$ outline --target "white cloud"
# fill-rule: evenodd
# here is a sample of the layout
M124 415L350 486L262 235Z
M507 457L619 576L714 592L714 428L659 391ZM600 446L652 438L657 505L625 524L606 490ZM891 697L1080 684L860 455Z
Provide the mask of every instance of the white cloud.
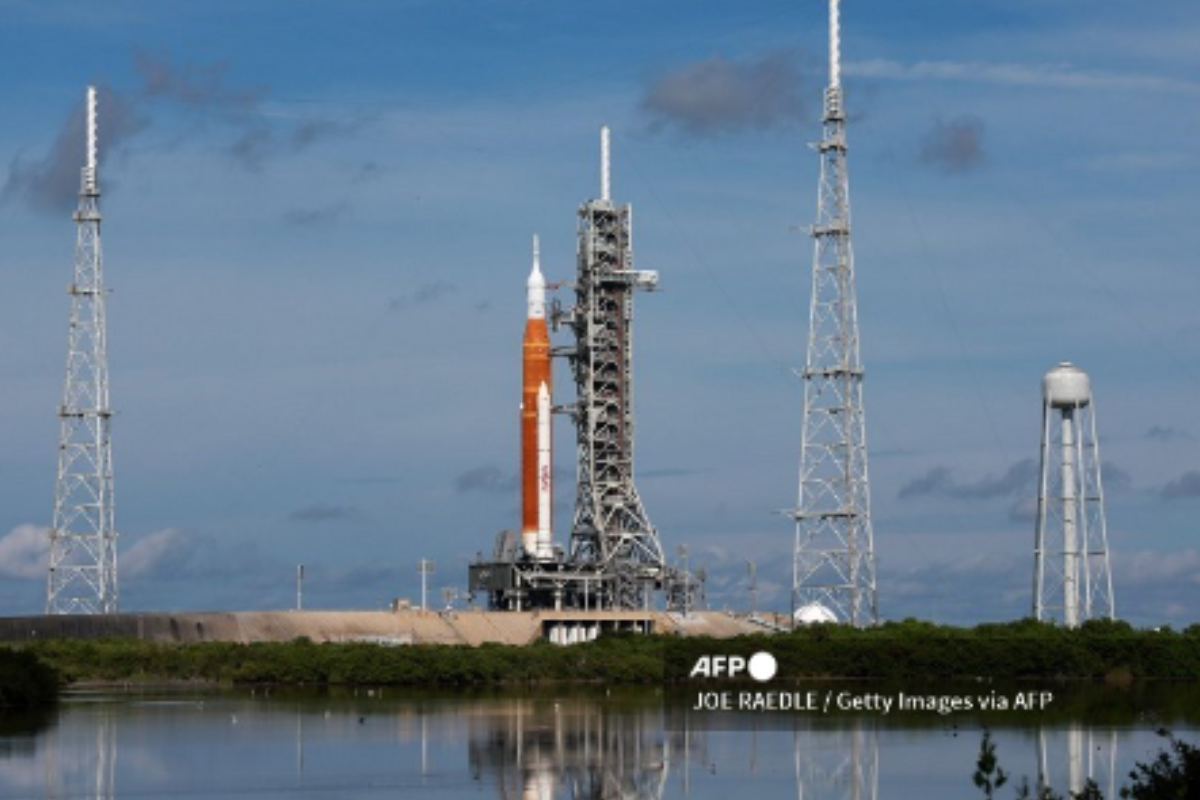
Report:
M1192 154L1183 152L1160 152L1130 151L1129 152L1111 153L1095 156L1078 162L1081 168L1098 172L1121 173L1140 173L1148 171L1175 171L1193 169L1200 165L1200 160Z
M195 537L179 529L169 528L149 534L135 543L120 556L120 574L123 579L154 575L169 563L178 567L187 561L196 548Z
M1200 586L1200 552L1193 550L1178 552L1168 552L1146 551L1113 554L1112 558L1115 584L1132 587L1159 587L1172 582L1178 582Z
M24 579L37 579L45 577L49 563L49 544L48 529L31 524L22 524L14 528L0 540L0 576Z
M843 69L846 74L877 79L922 81L944 80L1076 90L1131 90L1195 95L1200 93L1200 83L1156 75L1124 73L1078 69L1068 64L1025 64L941 61L921 61L909 64L887 59L870 59L847 63Z

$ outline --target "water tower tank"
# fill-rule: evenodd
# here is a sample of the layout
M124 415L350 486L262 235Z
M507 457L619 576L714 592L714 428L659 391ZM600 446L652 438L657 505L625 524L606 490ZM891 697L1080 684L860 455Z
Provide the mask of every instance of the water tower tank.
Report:
M1074 408L1087 405L1091 399L1090 379L1084 371L1069 362L1064 361L1045 374L1043 381L1044 400L1053 408Z

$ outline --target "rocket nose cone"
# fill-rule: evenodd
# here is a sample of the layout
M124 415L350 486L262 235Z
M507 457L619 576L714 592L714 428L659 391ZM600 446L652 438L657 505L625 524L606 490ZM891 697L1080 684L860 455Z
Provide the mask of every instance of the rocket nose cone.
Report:
M527 288L545 288L545 280L540 269L540 245L539 238L536 234L533 236L532 253L532 264L530 273L527 282Z
M538 238L535 234L533 242L533 260L531 272L527 281L527 302L529 318L536 318L541 319L545 317L545 311L546 281L540 270L540 263Z

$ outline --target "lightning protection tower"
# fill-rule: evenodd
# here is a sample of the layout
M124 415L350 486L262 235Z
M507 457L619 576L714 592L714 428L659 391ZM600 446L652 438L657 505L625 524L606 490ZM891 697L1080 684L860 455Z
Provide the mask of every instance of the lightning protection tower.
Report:
M71 300L65 387L60 411L60 438L53 524L50 533L50 560L47 588L46 614L109 614L117 611L118 591L111 444L111 416L106 345L105 299L97 170L97 107L95 87L87 88L86 125L86 161L75 219L77 230L73 280L68 289Z
M1074 627L1091 618L1113 618L1115 613L1108 549L1098 438L1090 380L1085 372L1067 361L1050 370L1043 378L1043 416L1038 505L1034 550L1033 617Z
M805 618L829 618L858 626L878 623L874 551L870 510L865 423L862 388L864 372L860 356L850 218L847 161L846 121L840 77L839 1L830 0L830 83L824 95L823 140L817 145L821 162L816 224L811 229L814 251L808 351L803 373L804 395L798 500L793 516L796 523L793 575L793 615L800 611Z
M665 560L659 537L644 508L634 482L633 349L633 291L656 288L658 273L634 270L632 246L632 207L611 202L609 176L609 131L601 128L601 198L584 203L578 210L576 305L569 313L557 315L555 322L570 321L576 344L566 352L575 378L577 403L571 410L577 429L577 496L572 528L571 561L581 565L595 565L611 576L606 604L618 608L642 608L648 603L650 591L660 585L665 573Z

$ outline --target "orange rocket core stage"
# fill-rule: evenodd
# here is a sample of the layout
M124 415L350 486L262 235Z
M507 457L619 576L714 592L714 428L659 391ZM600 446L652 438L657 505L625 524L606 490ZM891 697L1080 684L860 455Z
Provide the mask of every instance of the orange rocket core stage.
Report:
M538 396L541 385L545 384L548 392L552 389L550 347L547 324L544 318L529 317L526 323L522 348L523 366L521 415L521 476L522 498L522 533L539 531L539 485L542 480L549 482L550 476L538 476Z

